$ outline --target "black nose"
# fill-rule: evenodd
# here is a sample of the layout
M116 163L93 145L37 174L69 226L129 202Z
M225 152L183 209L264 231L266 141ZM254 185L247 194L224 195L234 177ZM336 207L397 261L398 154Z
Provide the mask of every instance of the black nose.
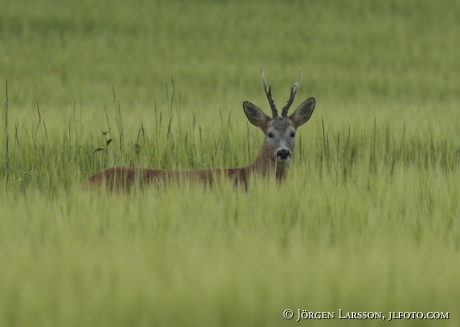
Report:
M282 149L282 150L277 151L277 158L280 159L288 159L291 155L290 151L286 149Z

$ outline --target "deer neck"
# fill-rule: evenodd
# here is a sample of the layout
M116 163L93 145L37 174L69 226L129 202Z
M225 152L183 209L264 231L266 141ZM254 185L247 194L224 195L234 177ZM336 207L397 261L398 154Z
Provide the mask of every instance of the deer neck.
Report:
M290 163L290 161L281 162L276 160L272 153L269 151L267 147L264 146L263 145L258 155L254 161L246 167L247 173L250 175L257 175L265 177L268 176L275 176L278 181L283 180L286 176Z

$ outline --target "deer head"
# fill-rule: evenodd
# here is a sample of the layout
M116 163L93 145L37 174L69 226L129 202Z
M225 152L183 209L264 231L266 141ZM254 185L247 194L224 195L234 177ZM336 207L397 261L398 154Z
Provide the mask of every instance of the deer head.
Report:
M271 93L271 85L267 86L262 66L261 71L263 85L272 113L272 117L268 116L257 106L247 101L243 102L243 109L249 121L254 125L260 128L265 135L264 143L262 149L269 154L272 160L279 162L286 162L291 159L295 145L296 132L298 128L309 120L315 107L315 100L312 96L298 106L294 112L289 117L287 114L289 109L293 102L300 83L300 70L299 70L296 82L291 89L290 97L279 116Z

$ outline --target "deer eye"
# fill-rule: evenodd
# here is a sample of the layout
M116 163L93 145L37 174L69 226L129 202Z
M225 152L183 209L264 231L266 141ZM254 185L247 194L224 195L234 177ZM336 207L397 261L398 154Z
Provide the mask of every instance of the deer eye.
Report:
M273 138L274 136L275 135L271 132L268 132L267 135L269 138Z
M291 138L295 137L295 132L291 132L290 135L290 137L293 137Z

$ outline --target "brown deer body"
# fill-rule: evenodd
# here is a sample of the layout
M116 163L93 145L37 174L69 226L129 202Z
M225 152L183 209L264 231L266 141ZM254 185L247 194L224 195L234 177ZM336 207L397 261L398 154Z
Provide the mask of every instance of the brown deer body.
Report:
M187 171L179 170L168 170L126 167L113 167L99 172L92 176L84 183L84 187L93 186L105 186L110 190L129 190L132 186L137 184L141 187L158 182L166 182L183 179L200 181L206 185L212 185L216 178L229 178L236 185L240 185L247 189L247 182L250 176L257 175L265 177L274 176L279 182L285 178L295 146L295 136L297 128L309 120L315 107L315 98L309 98L297 107L293 114L286 116L293 101L299 86L300 70L296 82L292 88L290 97L286 105L282 110L283 115L279 116L271 94L271 86L267 87L262 67L261 72L264 89L272 112L272 117L268 116L259 108L246 100L243 104L243 109L249 121L262 130L265 136L264 141L258 155L254 161L247 166L234 168L219 168Z

